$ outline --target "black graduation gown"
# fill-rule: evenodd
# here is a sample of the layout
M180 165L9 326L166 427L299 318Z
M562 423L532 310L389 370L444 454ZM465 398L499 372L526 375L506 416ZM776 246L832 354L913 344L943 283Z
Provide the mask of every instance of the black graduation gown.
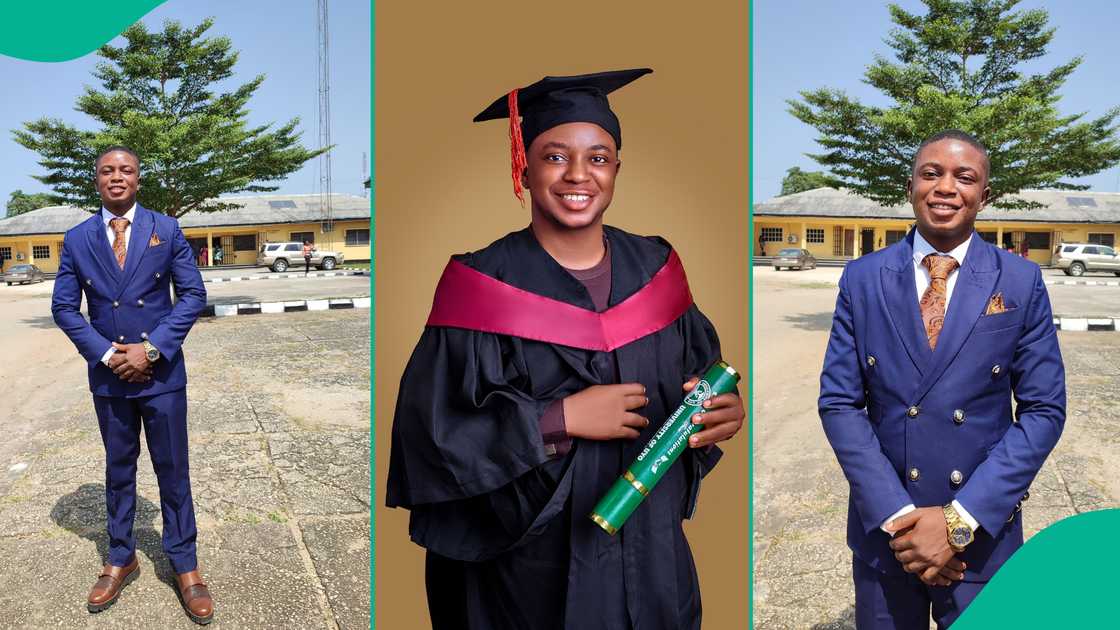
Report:
M694 510L700 481L721 456L718 448L687 449L618 533L611 537L588 518L593 507L683 398L682 384L720 358L719 341L709 320L693 305L669 326L612 351L614 361L605 353L476 331L432 326L426 328L403 374L393 425L386 505L411 509L410 537L428 550L426 585L434 629L686 630L700 628L701 609L697 574L681 524ZM642 382L651 401L641 411L651 422L638 440L576 440L567 456L548 458L537 423L548 404L590 386L619 382ZM587 289L541 248L529 228L505 236L483 250L456 257L471 268L521 289L594 311ZM671 248L659 237L640 237L606 226L612 254L611 307L642 288L665 263Z

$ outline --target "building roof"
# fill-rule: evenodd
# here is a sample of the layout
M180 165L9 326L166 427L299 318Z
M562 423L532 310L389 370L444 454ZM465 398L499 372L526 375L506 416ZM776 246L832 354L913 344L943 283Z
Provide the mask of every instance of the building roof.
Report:
M319 194L273 194L268 195L219 198L222 202L238 203L241 207L224 211L205 213L191 212L180 218L179 222L182 228L225 227L277 224L312 223L322 221ZM62 234L89 218L90 212L71 206L51 206L11 217L0 219L0 236ZM370 199L358 196L336 193L331 195L332 216L334 221L370 219L371 215Z
M1120 193L1048 190L1025 190L1011 197L1044 204L1043 208L1023 210L988 207L977 216L978 221L995 220L1046 223L1120 223ZM754 216L819 217L864 219L885 218L912 221L914 216L909 204L888 207L857 195L845 189L819 188L813 190L772 198L754 205Z

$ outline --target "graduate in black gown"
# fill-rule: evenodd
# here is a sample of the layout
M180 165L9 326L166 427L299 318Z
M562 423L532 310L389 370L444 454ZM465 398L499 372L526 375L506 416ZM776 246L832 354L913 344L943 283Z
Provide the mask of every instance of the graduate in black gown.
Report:
M411 540L427 549L426 580L429 609L434 630L572 629L585 630L679 630L700 628L701 610L697 573L681 524L695 509L701 481L722 454L714 443L732 437L742 426L745 411L736 393L712 398L704 417L705 427L618 533L611 536L589 519L591 510L708 366L721 358L717 332L692 301L678 256L662 238L637 236L602 224L620 167L621 129L605 95L651 71L641 69L568 77L549 77L497 100L474 120L509 118L515 195L531 192L531 225L477 251L453 257L439 282L430 319L402 377L393 426L386 505L409 509Z

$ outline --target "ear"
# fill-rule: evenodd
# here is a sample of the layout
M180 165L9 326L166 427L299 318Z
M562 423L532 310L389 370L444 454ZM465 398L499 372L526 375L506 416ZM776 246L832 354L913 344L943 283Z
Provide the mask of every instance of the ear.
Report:
M622 165L622 161L619 159L620 160L616 160L616 177L619 172L620 172Z
M985 186L984 190L982 194L981 205L982 210L989 202L991 194L991 190L990 186Z
M907 181L906 188L906 196L908 201L912 203L913 181L913 176L909 177Z

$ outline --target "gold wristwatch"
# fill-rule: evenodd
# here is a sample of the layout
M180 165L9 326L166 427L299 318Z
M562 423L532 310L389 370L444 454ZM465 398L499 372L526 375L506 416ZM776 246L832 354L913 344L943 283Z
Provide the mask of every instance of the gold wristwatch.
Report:
M954 551L959 552L963 551L974 539L974 533L971 527L966 523L953 506L951 502L942 507L947 526L947 533L949 545Z
M145 339L142 343L146 353L149 362L154 362L160 358L160 354L159 350L152 345L149 341Z

